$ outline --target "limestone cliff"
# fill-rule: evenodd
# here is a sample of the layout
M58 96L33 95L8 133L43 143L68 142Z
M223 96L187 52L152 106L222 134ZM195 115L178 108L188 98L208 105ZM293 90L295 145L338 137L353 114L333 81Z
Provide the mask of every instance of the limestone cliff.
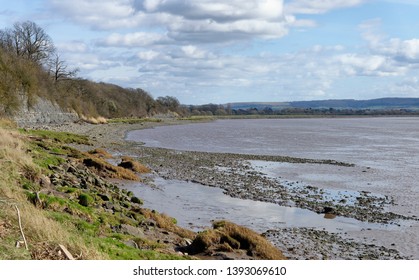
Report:
M78 121L79 117L77 113L68 111L63 109L55 103L51 101L41 97L37 97L36 102L30 102L35 104L30 104L27 95L20 95L21 100L21 105L19 110L12 117L18 125L18 126L25 127L44 125L55 124L61 124Z

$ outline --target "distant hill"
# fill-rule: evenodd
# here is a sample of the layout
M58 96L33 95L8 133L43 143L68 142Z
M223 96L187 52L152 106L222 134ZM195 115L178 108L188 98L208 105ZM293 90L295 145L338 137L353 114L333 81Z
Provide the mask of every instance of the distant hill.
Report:
M232 109L238 110L241 109L245 110L253 108L260 109L270 108L274 110L289 108L305 108L320 109L324 108L345 109L419 109L419 98L398 98L383 98L367 100L342 99L324 100L303 101L283 102L256 102L234 103L229 103Z

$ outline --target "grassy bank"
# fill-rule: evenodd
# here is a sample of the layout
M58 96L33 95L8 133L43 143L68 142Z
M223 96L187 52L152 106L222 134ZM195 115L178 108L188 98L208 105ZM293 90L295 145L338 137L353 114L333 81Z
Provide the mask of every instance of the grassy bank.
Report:
M88 137L65 132L56 132L40 130L19 130L10 122L2 121L0 125L0 228L0 259L111 259L186 259L209 256L215 251L224 253L229 258L241 258L251 251L255 258L264 258L266 247L248 247L249 242L240 235L234 235L233 232L244 232L235 224L236 230L224 233L209 246L201 246L198 250L194 247L202 236L176 225L176 220L170 217L142 207L141 199L111 183L108 179L115 178L125 180L142 180L142 174L151 171L134 158L123 156L111 162L119 162L118 166L110 163L109 158L113 157L106 150L93 146ZM89 151L81 151L74 148L75 144L90 147ZM219 225L205 232L220 232ZM271 244L270 250L277 251ZM282 256L277 254L267 258Z

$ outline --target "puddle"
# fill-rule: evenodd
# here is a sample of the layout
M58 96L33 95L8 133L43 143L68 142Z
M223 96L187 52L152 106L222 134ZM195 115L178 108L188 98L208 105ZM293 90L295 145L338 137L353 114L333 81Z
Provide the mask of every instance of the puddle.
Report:
M155 178L155 183L156 187L151 187L147 185L139 183L125 183L122 187L133 192L137 196L144 200L144 207L154 209L159 212L164 213L176 218L180 226L196 231L198 231L211 226L211 221L216 220L225 219L250 228L261 233L271 229L290 227L310 227L318 229L323 229L331 232L350 231L358 231L364 229L382 229L391 227L391 225L385 225L362 222L351 218L339 217L332 219L308 210L292 207L285 207L270 203L239 199L225 195L221 189L209 187L194 183L174 180L165 180L161 178Z

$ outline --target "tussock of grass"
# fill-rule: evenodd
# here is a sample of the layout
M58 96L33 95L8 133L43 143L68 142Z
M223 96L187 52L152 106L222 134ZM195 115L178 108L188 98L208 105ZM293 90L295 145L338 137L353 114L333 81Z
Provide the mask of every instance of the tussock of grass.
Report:
M107 124L108 122L106 118L102 117L98 116L100 117L87 117L82 115L81 118L84 121L91 124Z
M83 160L83 164L90 168L93 168L99 175L104 176L109 178L122 179L130 180L135 181L139 181L140 179L134 172L125 168L113 165L100 158L95 156L88 153L84 153L85 158Z
M203 252L211 248L216 250L233 251L238 249L245 250L254 254L261 259L272 260L280 260L285 258L281 251L280 251L263 237L255 232L249 229L227 221L217 221L213 223L213 229L204 231L198 234L192 245L192 251L195 253Z
M97 148L95 149L88 152L88 153L96 156L102 158L106 159L110 159L114 157L113 156L105 150L101 148Z
M118 166L131 170L135 172L142 173L150 173L151 171L150 169L132 158L127 156L123 156L122 159L121 163Z
M193 232L189 230L180 227L176 225L174 219L164 214L161 214L155 211L154 211L147 209L141 209L140 212L146 219L152 219L156 221L158 227L175 233L184 238L194 238L196 234Z

